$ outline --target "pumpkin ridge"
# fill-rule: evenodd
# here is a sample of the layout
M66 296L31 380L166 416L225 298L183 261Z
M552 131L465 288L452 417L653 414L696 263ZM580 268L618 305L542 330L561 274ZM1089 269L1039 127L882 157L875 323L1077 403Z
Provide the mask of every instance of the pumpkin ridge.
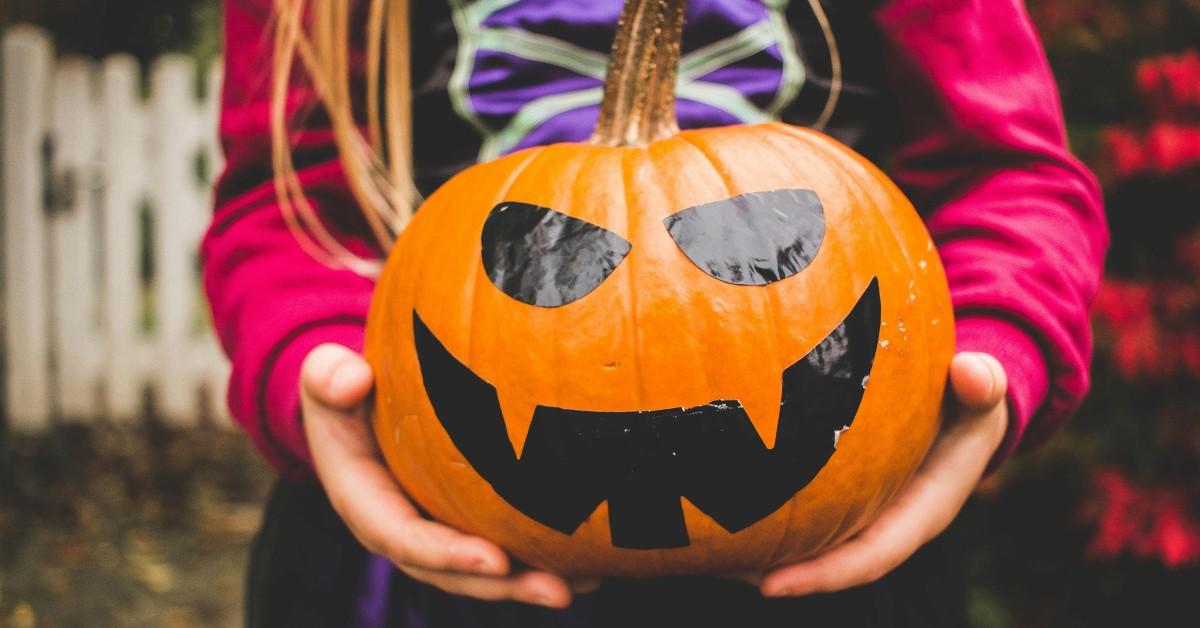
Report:
M637 322L639 317L638 306L637 280L635 272L629 272L626 284L629 292L628 304L634 324L630 326L633 376L637 383L636 392L638 406L644 405L646 396L644 388L644 378L640 375L644 370L641 353L641 336ZM617 148L621 151L621 176L617 178L622 186L622 195L625 199L623 216L628 238L633 242L636 237L633 230L637 228L633 215L634 207L633 186L631 182L636 181L636 177L631 177L631 170L634 165L629 162L640 151ZM630 262L637 264L637 257ZM635 267L631 266L630 271L634 271ZM631 256L637 253L631 252Z
M736 187L732 185L727 174L721 168L718 161L714 158L710 151L706 149L703 145L695 140L696 137L702 137L701 133L693 132L682 132L677 137L692 146L703 155L706 160L722 181L726 189L726 196L731 197L735 195Z
M691 137L697 132L690 132L685 131L669 139L675 140L692 151L699 154L721 182L726 197L734 196L734 191L729 182L709 154L698 145ZM699 363L704 365L705 378L711 387L719 379L714 375L707 359L703 359ZM671 208L675 211L680 208Z
M596 173L596 169L592 167L602 155L599 151L591 150L586 146L572 153L572 164L562 166L562 172L569 172L573 174L568 197L574 199L585 199L589 197L584 191L591 188L591 177ZM564 354L563 343L559 342L561 331L560 327L557 323L559 317L555 317L556 323L550 334L553 339L553 345L556 349L553 354L555 373L565 372L562 367L564 360ZM554 404L559 407L563 407L562 378L555 376ZM620 265L612 271L615 273ZM574 161L579 162L576 167Z
M717 380L708 365L709 363L700 349L700 343L695 340L695 334L689 334L690 364L701 366L701 370L707 389L714 390L717 386ZM671 145L672 154L682 151L693 151L697 150L689 143L681 140L677 136L658 142L659 147ZM652 156L648 161L653 174L652 181L659 181L669 180L670 172L665 172L659 167L661 159L656 159ZM664 187L662 196L671 199L672 207L663 212L669 215L675 208L674 191ZM690 306L693 296L692 291L688 290L681 295L686 297ZM677 245L672 244L672 250L683 256ZM688 318L687 322L691 327L692 321ZM695 265L687 264L689 269Z
M794 496L785 503L786 512L783 516L783 525L779 526L778 537L773 548L766 556L766 566L774 566L779 562L790 532L791 523L794 519L798 501L800 501ZM772 514L778 514L784 509L782 508ZM817 481L817 475L809 482Z
M775 358L777 367L781 373L788 365L780 363L777 348L779 344L779 331L781 327L778 323L778 313L781 308L779 298L775 291L769 287L766 292L769 302L768 321L771 332L772 349L771 353ZM746 134L756 143L764 147L764 151L775 155L780 152L778 148L769 142L765 141L757 135ZM784 158L780 160L788 170L796 174L798 180L802 176L796 172L793 162ZM816 262L816 255L812 261Z

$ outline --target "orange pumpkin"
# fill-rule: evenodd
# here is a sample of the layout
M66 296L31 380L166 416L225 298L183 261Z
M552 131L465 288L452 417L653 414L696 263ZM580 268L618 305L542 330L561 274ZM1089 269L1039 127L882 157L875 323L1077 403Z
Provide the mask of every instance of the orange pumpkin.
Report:
M679 132L674 120L673 91L685 2L681 0L628 0L619 31L597 131L591 142L534 148L467 169L430 196L396 244L378 284L367 329L366 354L377 375L375 430L384 456L403 488L433 517L456 528L491 539L528 564L568 575L652 575L744 572L805 558L848 538L877 516L916 469L939 427L939 410L955 337L947 286L938 256L916 211L884 174L856 153L821 133L777 123Z

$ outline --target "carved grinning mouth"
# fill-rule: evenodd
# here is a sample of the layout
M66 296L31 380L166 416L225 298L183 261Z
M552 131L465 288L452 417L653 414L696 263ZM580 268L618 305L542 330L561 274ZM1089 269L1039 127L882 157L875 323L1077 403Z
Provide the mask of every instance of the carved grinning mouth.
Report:
M696 407L624 412L602 412L537 406L522 452L514 452L495 389L452 356L414 311L413 319L416 348L426 390L436 415L457 448L478 473L513 507L544 525L570 536L606 500L613 546L635 549L661 549L687 546L690 542L681 504L683 496L732 534L746 528L777 510L816 476L834 454L840 433L851 425L862 399L878 343L881 310L878 281L873 279L850 313L824 340L782 373L782 392L775 447L767 448L738 400L717 400Z

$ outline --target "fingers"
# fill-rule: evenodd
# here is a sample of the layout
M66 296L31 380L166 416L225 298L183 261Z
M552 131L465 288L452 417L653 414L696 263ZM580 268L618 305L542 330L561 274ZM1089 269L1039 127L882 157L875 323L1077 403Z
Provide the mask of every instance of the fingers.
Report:
M783 567L770 572L763 578L760 589L765 597L794 596L836 591L873 582L896 567L934 535L933 530L944 528L949 520L939 496L924 490L907 494L903 504L895 504L879 519L856 537L813 559Z
M507 573L509 566L504 553L492 543L466 535L422 518L400 489L390 472L378 458L372 435L361 409L350 411L329 408L310 400L304 400L304 423L317 473L334 508L366 547L400 564L409 564L432 570L451 570L496 575Z
M468 596L489 601L514 600L555 608L563 608L570 604L572 597L571 589L565 581L549 573L534 571L529 571L509 576L482 576L423 569L409 565L397 565L400 569L412 577L452 594Z
M895 500L878 519L853 539L813 559L779 568L765 575L760 587L763 594L769 596L805 595L810 593L836 591L873 582L899 565L950 524L978 482L1003 435L1006 418L1006 406L1002 403L1005 386L1004 372L992 357L965 353L954 360L951 376L958 394L967 398L935 442L921 467Z
M452 593L490 600L512 599L559 608L570 603L571 589L565 581L549 573L531 572L509 575L510 563L504 552L494 544L421 517L379 457L364 403L374 381L369 365L356 353L339 345L323 345L310 352L301 369L301 399L303 422L316 470L332 505L355 536L369 551L384 556L413 577Z
M856 537L813 559L779 568L766 574L759 588L765 596L793 596L836 591L873 582L896 567L950 523L965 497L959 498L960 490L938 485L943 474L934 471L912 484L882 516Z
M489 600L511 599L553 607L563 607L570 603L571 591L566 582L550 574L533 572L510 575L510 564L504 552L491 542L459 532L447 526L422 518L396 484L389 471L362 447L349 448L345 451L323 451L341 438L327 438L325 445L317 445L313 457L324 470L321 477L335 509L367 549L387 558L412 577L451 593ZM360 420L345 423L363 425Z
M359 354L343 346L329 343L321 345L309 352L301 368L301 392L321 404L334 408L350 409L364 399L373 385L373 375L369 365Z
M963 352L956 355L951 363L949 376L951 388L956 398L964 407L980 410L987 409L1000 403L1006 395L1007 381L1006 375L1000 363L992 356L984 353Z

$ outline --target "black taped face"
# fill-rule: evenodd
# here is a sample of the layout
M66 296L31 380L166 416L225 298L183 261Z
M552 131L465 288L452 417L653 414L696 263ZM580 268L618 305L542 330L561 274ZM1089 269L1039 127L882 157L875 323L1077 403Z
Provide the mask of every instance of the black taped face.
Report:
M630 251L630 242L603 228L544 207L524 203L506 202L496 206L490 214L483 228L481 239L483 265L493 284L507 295L523 303L543 307L558 307L575 301L589 294L606 279Z
M778 190L745 194L729 199L692 207L667 217L664 222L674 241L693 263L714 278L732 284L750 286L763 286L792 276L806 268L814 258L823 240L825 229L824 211L816 193L810 190Z
M873 280L843 319L819 344L782 370L780 385L782 390L775 444L768 449L738 399L716 399L699 406L608 412L537 405L521 452L510 441L496 388L454 357L414 311L413 327L420 370L432 408L457 449L502 498L529 517L569 536L606 500L614 546L647 549L682 547L690 543L681 505L683 496L732 534L770 515L810 482L834 454L839 434L854 421L869 377L879 336L881 311L879 281ZM803 271L814 259L826 233L823 207L813 191L780 190L747 194L686 209L664 219L664 227L688 259L715 280L751 289L782 281ZM482 263L494 286L513 299L535 307L559 307L586 297L612 273L633 249L627 240L601 227L543 207L521 203L501 203L490 214L481 233Z

